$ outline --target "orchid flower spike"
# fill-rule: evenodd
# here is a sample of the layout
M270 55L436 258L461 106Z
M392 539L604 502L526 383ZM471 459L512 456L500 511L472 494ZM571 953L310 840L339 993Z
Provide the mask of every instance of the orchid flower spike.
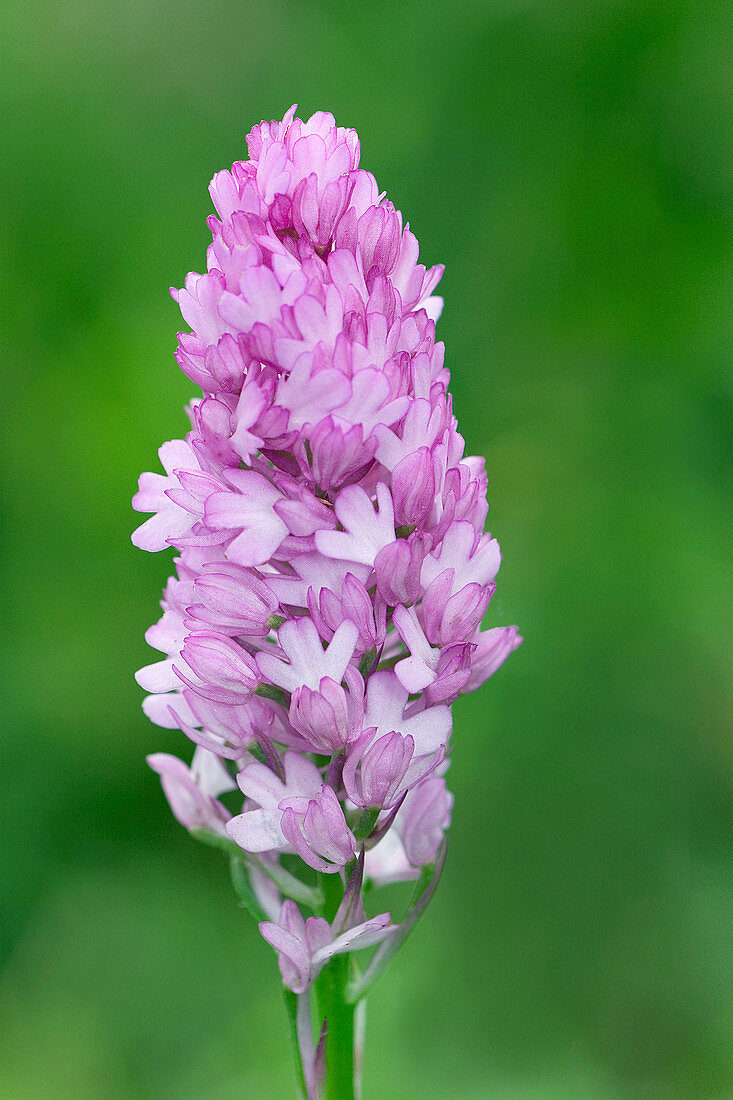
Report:
M154 553L173 546L175 571L163 592L163 615L146 637L164 656L138 673L147 715L162 728L179 729L195 746L192 767L164 753L149 756L176 818L197 836L228 851L237 890L277 954L285 988L299 1001L295 1021L308 1100L320 1091L322 1054L336 1066L340 1017L329 998L350 976L341 956L380 943L370 973L377 973L429 902L442 866L453 800L446 786L454 700L491 677L522 640L515 626L483 626L501 562L498 542L483 530L487 512L484 461L464 454L436 326L443 304L435 292L444 268L420 263L417 237L360 162L359 136L321 111L302 121L292 107L281 120L259 123L247 136L248 157L213 175L206 270L171 291L184 319L175 360L201 392L189 405L190 432L160 447L163 472L143 473L132 507L150 515L133 534L134 545ZM416 878L419 893L397 936L388 912L367 918L360 899L364 877L372 886ZM314 1049L308 997L328 969L322 1042Z

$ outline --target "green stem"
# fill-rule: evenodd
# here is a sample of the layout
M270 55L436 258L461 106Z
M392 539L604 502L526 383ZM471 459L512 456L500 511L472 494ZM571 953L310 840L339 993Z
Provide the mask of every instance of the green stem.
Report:
M350 976L350 957L346 954L334 956L324 968L316 983L319 1016L327 1022L324 1095L325 1100L354 1100L355 1094L354 1025L354 1005L346 1002L346 989ZM340 874L321 874L320 879L325 901L323 914L332 922L343 896L344 888Z
M325 1100L354 1100L355 1069L354 1054L354 1006L346 1003L345 990L349 975L349 959L347 955L338 955L331 959L320 975L317 985L319 1012L327 1022L327 1031L325 1053L326 1072L325 1085Z
M301 1097L305 1098L308 1094L308 1089L301 1045L298 1024L298 1012L299 1004L297 995L284 987L283 993L291 1031L292 1044L295 1058L297 1078Z

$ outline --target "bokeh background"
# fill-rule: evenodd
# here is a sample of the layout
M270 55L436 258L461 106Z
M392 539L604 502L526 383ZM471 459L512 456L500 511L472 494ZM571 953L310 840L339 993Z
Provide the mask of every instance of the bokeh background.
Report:
M730 427L731 8L714 0L504 0L352 2L141 0L13 0L1 10L2 356L5 435L3 734L0 744L3 925L0 1095L9 1100L111 1098L288 1100L295 1088L274 955L234 902L222 857L193 843L170 815L145 753L189 750L184 737L146 722L132 672L153 658L144 641L170 561L132 549L130 499L140 470L156 468L158 444L187 430L182 406L195 391L172 361L179 315L166 290L204 264L209 177L243 155L245 131L298 101L301 115L325 108L361 133L363 160L418 233L424 261L447 263L440 328L467 450L487 455L491 525L505 552L491 624L518 622L527 641L487 687L456 707L451 851L442 886L427 917L370 999L365 1100L604 1100L733 1097L733 884L730 871L731 731L726 715L728 492L725 459Z

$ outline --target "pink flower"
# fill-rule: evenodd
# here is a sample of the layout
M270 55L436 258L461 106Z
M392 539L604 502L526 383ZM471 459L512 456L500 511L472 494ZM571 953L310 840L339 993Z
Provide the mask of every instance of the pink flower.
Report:
M364 685L361 675L352 667L349 677L350 684L348 692L331 678L323 676L316 691L306 685L296 688L292 695L289 710L290 722L316 752L330 753L343 749L361 735L363 729L364 709Z
M206 499L205 523L213 530L240 531L228 546L227 552L231 560L245 566L255 566L267 562L277 549L288 532L287 526L275 511L274 506L282 498L282 494L262 475L252 470L230 469L225 476L231 488L223 492L216 492Z
M282 651L288 659L287 663L271 653L260 653L257 660L259 670L272 683L291 693L304 685L314 691L318 689L322 679L327 678L337 683L341 681L352 656L358 635L357 627L350 621L342 623L325 649L314 624L309 618L300 619L283 623L278 632L278 640Z
M425 755L447 746L452 728L452 717L449 707L441 705L421 709L408 704L409 692L399 681L394 671L380 670L371 676L368 682L364 722L366 726L375 728L378 735L395 731L412 738L418 755Z
M464 691L474 691L499 669L509 655L520 645L523 640L515 626L493 628L479 633L475 638L476 650L473 657L471 678L467 682Z
M391 496L386 485L380 483L376 487L377 511L369 496L362 487L353 485L342 489L336 498L335 507L336 516L345 530L341 532L329 531L317 532L315 538L317 550L328 557L358 562L371 567L378 552L395 540L394 513Z
M319 792L309 799L301 797L284 799L278 806L282 811L281 828L284 835L304 862L318 871L334 873L344 866L356 855L357 843L345 819L342 807L332 787L324 784Z
M244 702L258 687L257 669L249 653L229 638L212 631L199 631L188 635L181 651L181 658L196 679L192 680L183 671L184 665L173 667L179 679L196 693L215 702L235 704Z
M415 742L409 734L404 736L394 730L375 739L373 730L367 730L350 750L343 771L343 780L349 798L358 806L389 809L395 806L406 792L416 786L443 761L445 747L441 746L433 752L414 758Z
M327 961L335 955L369 947L381 941L397 929L390 925L390 915L386 913L362 922L336 936L331 925L324 918L310 917L304 920L295 903L288 899L283 904L278 922L262 922L259 926L261 934L278 951L278 960L284 984L294 992L300 995L310 988Z
M155 551L163 549L172 544L181 544L180 540L189 533L198 520L203 518L203 505L209 494L217 489L217 481L202 474L198 461L189 444L181 440L174 440L160 446L159 454L167 476L151 473L141 474L139 492L133 497L133 507L139 511L156 513L133 533L133 544L143 549Z
M190 770L178 757L162 753L148 755L147 760L150 767L160 775L163 788L174 815L178 821L188 829L203 828L226 836L225 826L231 815L216 797L219 794L236 789L236 785L217 757L198 746L195 752Z
M435 493L435 481L433 457L427 447L423 446L402 458L392 472L392 484L396 521L399 526L416 527L423 523L433 505Z
M258 578L253 572L232 562L217 562L207 567L197 578L193 586L193 599L197 601L189 609L190 623L205 623L224 634L234 636L266 636L271 628L271 620L279 605L279 601L264 581Z
M257 809L248 809L228 822L227 831L234 841L247 851L256 852L273 851L287 847L287 841L281 827L282 813L279 804L288 799L316 796L321 790L321 775L317 768L306 758L295 752L285 753L284 764L285 778L281 779L273 773L269 767L258 762L248 764L237 776L239 786L246 798L257 805Z
M400 835L407 857L412 865L418 867L436 860L446 830L450 824L453 796L447 791L444 778L429 778L408 794L396 822L396 827Z
M353 622L359 630L355 651L359 653L381 649L386 639L386 605L379 595L371 595L363 583L351 573L347 573L338 594L323 586L316 599L315 594L308 594L308 608L321 636L326 639L345 619Z

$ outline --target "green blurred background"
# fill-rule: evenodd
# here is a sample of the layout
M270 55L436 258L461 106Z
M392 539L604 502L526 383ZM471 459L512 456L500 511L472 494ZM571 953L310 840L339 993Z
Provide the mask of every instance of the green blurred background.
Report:
M2 271L6 505L3 562L7 601L2 758L3 928L0 1095L10 1100L116 1098L287 1100L295 1091L274 955L234 902L219 853L198 848L170 816L145 753L188 750L184 736L147 723L132 672L154 658L144 641L170 561L132 549L130 499L140 470L155 469L158 444L187 430L181 407L195 391L172 360L179 314L166 289L204 265L210 175L243 156L245 131L298 101L301 115L326 108L361 134L364 164L413 225L426 262L446 261L440 328L467 450L487 455L491 526L505 553L491 624L518 622L527 641L491 683L457 706L452 784L456 797L449 864L430 913L370 999L365 1100L600 1100L733 1097L733 888L729 860L732 752L726 713L726 447L730 426L731 33L731 8L714 0L635 0L357 3L32 0L2 7Z

